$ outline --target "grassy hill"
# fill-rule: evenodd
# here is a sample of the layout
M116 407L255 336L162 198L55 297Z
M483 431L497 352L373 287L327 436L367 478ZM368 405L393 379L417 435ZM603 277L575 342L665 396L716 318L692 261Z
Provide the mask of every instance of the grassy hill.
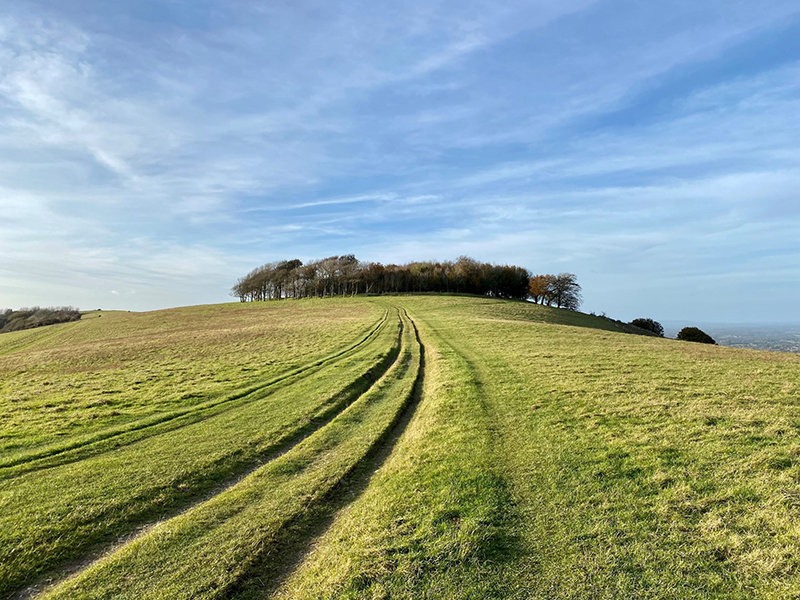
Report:
M606 319L519 302L456 296L398 296L202 306L147 313L93 313L77 322L2 335L0 349L0 597L87 598L786 598L800 596L800 356L710 346L624 333L627 327Z

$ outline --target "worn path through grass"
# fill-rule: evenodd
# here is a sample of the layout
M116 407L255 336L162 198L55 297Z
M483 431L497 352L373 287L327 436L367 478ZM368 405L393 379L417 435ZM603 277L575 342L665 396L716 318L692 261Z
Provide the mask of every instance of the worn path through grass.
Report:
M493 425L477 368L438 328L438 324L410 303L427 350L427 372L420 406L381 470L377 472L362 495L340 513L278 590L258 596L284 599L437 598L505 598L499 567L513 556L514 540L508 536L510 495L497 470Z
M186 408L162 413L84 436L72 436L66 441L41 446L29 451L6 454L0 460L0 479L16 476L23 473L79 460L98 453L125 445L209 418L220 413L253 401L259 400L283 387L315 373L325 366L356 351L377 336L389 319L388 309L379 322L370 329L365 336L353 344L298 368L293 369L267 380Z
M328 500L337 488L380 443L399 420L412 399L415 383L420 376L421 352L411 321L404 317L405 325L400 357L376 385L326 425L283 455L259 469L230 489L180 516L165 522L47 594L46 598L221 598L234 593L256 568L263 566L281 548L282 536L289 526Z
M146 313L103 312L77 322L0 335L0 464L8 465L20 456L40 453L48 447L57 448L138 422L155 420L265 383L288 372L316 362L362 338L379 320L385 309L373 303L355 303L332 298L325 302L234 304L191 307ZM28 344L14 346L24 339Z
M165 517L261 462L323 425L367 390L390 367L400 349L397 312L368 344L325 368L270 395L205 420L79 461L23 475L0 483L0 592L12 591L38 574L90 551L94 546L115 540L142 524Z

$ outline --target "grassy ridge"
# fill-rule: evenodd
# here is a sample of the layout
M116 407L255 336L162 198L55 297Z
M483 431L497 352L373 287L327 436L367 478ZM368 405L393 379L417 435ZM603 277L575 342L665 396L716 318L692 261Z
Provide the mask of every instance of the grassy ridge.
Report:
M126 534L138 523L161 516L270 455L317 424L324 422L356 398L376 380L394 359L398 350L398 323L396 315L368 344L317 372L263 398L199 422L124 446L81 461L23 475L3 482L0 491L0 592L11 590L40 572L88 549L92 544Z
M420 353L410 321L406 321L400 358L378 383L327 425L282 456L269 463L229 490L180 517L168 521L82 574L47 594L46 598L189 598L223 598L258 561L263 561L287 525L299 518L334 489L388 431L410 399L420 367Z
M329 303L306 302L299 306L280 303L253 305L234 304L192 307L147 313L96 313L76 323L5 334L0 339L0 459L50 445L178 410L182 410L263 382L320 359L362 337L384 312L381 306L335 300Z
M409 300L409 309L438 324L478 368L486 401L496 420L496 467L512 489L514 518L507 533L521 542L514 558L498 571L505 581L506 598L786 598L800 595L800 535L797 527L800 468L800 358L794 355L753 352L535 323L510 323L501 307L487 310L474 304L463 311L442 309L435 301Z

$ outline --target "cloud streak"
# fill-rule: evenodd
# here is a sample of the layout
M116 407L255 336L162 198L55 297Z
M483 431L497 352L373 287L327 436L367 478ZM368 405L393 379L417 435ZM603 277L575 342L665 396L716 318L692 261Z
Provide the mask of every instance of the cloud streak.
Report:
M392 261L473 254L483 259L522 263L537 271L571 270L584 282L587 309L627 318L646 313L661 318L742 321L760 318L749 287L769 284L776 293L771 319L797 320L800 208L797 161L800 129L800 15L794 2L672 3L669 8L609 2L399 2L387 7L366 3L206 3L165 8L164 3L103 4L74 0L64 3L37 1L13 7L0 20L0 305L73 304L147 308L223 300L237 275L266 260L354 252L366 259ZM682 298L701 289L707 301L687 305Z

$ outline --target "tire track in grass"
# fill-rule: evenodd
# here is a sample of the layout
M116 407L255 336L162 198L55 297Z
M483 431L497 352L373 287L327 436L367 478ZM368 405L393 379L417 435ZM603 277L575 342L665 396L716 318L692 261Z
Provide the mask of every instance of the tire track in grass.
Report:
M171 510L161 511L154 520L152 511L144 513L147 520L130 520L130 533L120 536L115 534L110 547L108 536L80 552L81 558L62 561L32 584L11 594L8 598L20 599L33 597L53 581L57 581L85 568L111 552L141 536L154 526L184 513L233 487L249 474L280 457L324 427L371 389L396 363L401 350L403 323L401 318L395 342L381 362L369 367L364 374L354 380L338 393L333 394L324 402L301 424L287 424L283 433L243 469L237 468L211 489L205 488L201 493L188 496L173 504ZM9 582L0 582L0 595L9 591ZM94 520L103 521L103 514L95 514ZM25 585L23 578L16 585ZM119 510L113 506L108 509L114 511Z
M407 326L401 356L374 386L326 425L279 457L212 499L142 535L46 594L45 598L183 598L190 599L231 597L258 566L281 559L281 543L290 527L314 514L319 507L331 501L342 482L350 479L389 437L412 403L422 373L419 363L421 347L412 342L412 332Z
M409 400L394 422L387 430L383 439L379 440L350 474L342 479L328 494L326 500L319 508L288 526L281 542L281 549L271 561L255 565L251 576L233 588L223 597L227 600L252 600L269 597L286 581L310 553L314 546L328 531L341 511L361 497L378 471L388 459L411 420L421 399L425 373L425 350L416 325L402 308L412 326L420 354L418 371Z
M431 344L424 402L420 405L409 428L387 461L358 498L334 516L333 523L309 548L311 552L298 554L299 563L277 586L263 587L261 593L237 596L236 600L256 598L286 599L381 598L507 598L501 574L516 549L507 529L510 497L501 473L496 470L495 459L499 451L492 436L492 416L485 411L483 387L475 366L426 319L422 319L426 343Z
M314 374L324 367L356 352L376 337L389 320L388 309L376 325L356 343L338 352L280 375L264 383L255 385L188 408L150 417L65 443L6 458L0 460L0 480L8 479L30 472L81 460L90 456L131 444L151 436L174 430L212 417L232 409L261 399L288 385Z

